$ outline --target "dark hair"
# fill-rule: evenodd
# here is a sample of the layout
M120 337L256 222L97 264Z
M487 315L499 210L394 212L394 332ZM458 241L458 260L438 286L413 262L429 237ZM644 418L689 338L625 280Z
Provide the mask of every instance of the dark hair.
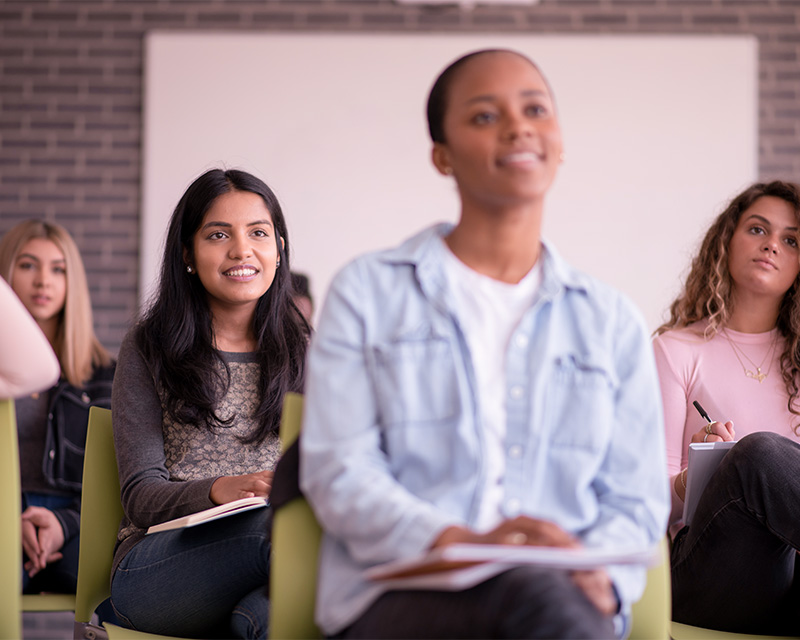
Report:
M260 369L260 403L255 416L260 428L242 440L247 443L259 443L279 427L283 398L287 391L301 391L303 386L305 353L311 329L294 303L291 294L289 243L285 220L277 197L263 181L244 171L213 169L200 176L190 185L177 204L169 223L159 283L153 300L136 329L135 339L164 397L166 410L174 421L210 429L229 423L234 419L222 420L216 413L217 402L226 393L230 382L230 370L213 345L213 326L205 290L199 278L187 273L185 255L192 261L193 237L216 198L231 191L246 191L260 195L270 213L277 234L284 239L284 245L275 237L280 260L271 286L257 302L253 323ZM226 374L219 373L221 364Z
M710 226L694 259L682 292L670 305L670 318L655 331L656 336L672 328L681 328L707 318L706 337L710 338L726 326L733 310L733 285L728 266L728 248L734 232L743 213L761 197L768 196L779 198L791 205L800 224L800 186L791 182L774 181L767 183L755 183L736 196ZM791 414L800 415L794 405L798 395L798 376L800 372L800 289L797 278L784 296L780 306L776 326L786 340L786 347L781 357L782 376L789 395L788 407Z
M297 272L292 272L291 277L293 288L295 294L306 298L313 303L313 299L311 294L310 287L309 277L305 274Z
M526 56L518 52L508 49L485 49L468 53L457 59L445 68L436 79L429 93L427 104L427 115L428 129L431 140L436 143L446 143L443 122L448 105L447 103L450 87L458 71L468 62L474 58L487 54L502 53L510 53L516 55L530 63L541 75L549 90L549 84L537 65Z

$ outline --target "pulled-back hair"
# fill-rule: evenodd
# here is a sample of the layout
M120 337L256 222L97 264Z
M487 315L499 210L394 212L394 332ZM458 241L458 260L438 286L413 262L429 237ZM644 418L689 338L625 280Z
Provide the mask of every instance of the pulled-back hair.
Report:
M168 228L159 283L152 302L135 330L135 340L149 367L156 383L163 391L166 411L174 421L210 429L232 422L221 419L216 412L218 402L226 393L230 383L230 369L214 346L212 318L205 290L199 278L186 272L186 264L193 261L193 238L206 213L218 197L232 191L252 192L262 198L272 218L280 260L272 284L257 302L253 320L253 330L257 343L256 353L260 369L259 402L255 418L260 427L243 441L249 443L259 443L278 429L284 396L287 391L302 391L305 355L310 332L309 326L293 302L290 269L290 246L285 220L277 197L263 181L244 171L213 169L201 175L188 187L173 212Z
M463 66L474 58L488 54L503 53L510 53L516 55L530 63L539 73L550 91L551 97L554 101L549 84L537 65L526 56L516 51L508 49L482 49L465 54L448 65L436 79L429 93L426 110L429 136L434 143L446 143L444 128L444 119L448 106L448 98L451 84L458 72Z
M670 318L654 332L658 335L670 329L682 328L704 319L708 322L704 336L709 340L726 326L733 311L733 285L728 265L728 250L732 236L743 213L761 197L768 196L779 198L790 204L800 225L800 188L797 184L781 181L756 183L737 195L711 225L704 238L699 251L694 258L682 292L670 306ZM798 374L800 370L800 289L797 278L784 296L780 306L776 326L786 341L786 347L780 358L782 375L789 396L788 408L791 413L800 415L796 405L798 394Z
M17 257L26 244L33 239L44 239L53 243L64 254L66 275L66 292L64 306L58 317L58 324L53 349L57 356L64 376L71 385L81 387L90 379L96 367L107 366L111 363L111 357L95 335L92 308L84 266L79 250L72 237L65 228L55 223L36 220L29 220L17 224L6 232L0 241L0 275L13 287L12 276Z

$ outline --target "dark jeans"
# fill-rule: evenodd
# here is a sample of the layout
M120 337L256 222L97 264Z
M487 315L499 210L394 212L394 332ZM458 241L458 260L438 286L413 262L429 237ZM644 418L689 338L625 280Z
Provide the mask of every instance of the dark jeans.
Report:
M796 575L798 565L796 549L800 549L800 445L789 439L773 433L761 432L744 437L724 458L700 499L692 524L677 534L672 552L673 619L679 622L720 630L747 633L800 635L800 600Z
M181 637L266 638L268 631L269 603L268 594L270 540L272 509L268 507L245 512L198 526L148 535L133 547L123 559L112 579L112 604L122 624L136 630Z
M360 618L337 637L344 638L561 638L615 638L613 618L603 616L573 582L568 572L531 567L519 567L506 572L467 590L455 592L445 591L392 591L381 596Z

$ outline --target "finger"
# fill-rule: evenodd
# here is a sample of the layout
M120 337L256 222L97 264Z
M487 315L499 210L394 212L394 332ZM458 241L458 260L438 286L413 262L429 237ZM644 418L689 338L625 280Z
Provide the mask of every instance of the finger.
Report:
M28 522L22 522L22 543L24 552L32 559L36 557L40 552L35 526Z

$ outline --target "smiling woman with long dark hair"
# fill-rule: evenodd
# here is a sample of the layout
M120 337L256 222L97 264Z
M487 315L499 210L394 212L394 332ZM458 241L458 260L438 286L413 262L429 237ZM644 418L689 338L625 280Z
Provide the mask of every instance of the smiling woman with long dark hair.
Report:
M122 344L112 406L124 515L114 562L111 601L123 624L135 629L176 636L265 638L268 630L268 585L271 508L258 509L196 527L144 536L147 527L244 497L270 495L274 465L279 455L278 428L284 393L302 390L304 361L310 329L292 300L288 232L279 202L267 185L244 171L212 169L196 179L182 196L170 220L158 290L150 307Z

